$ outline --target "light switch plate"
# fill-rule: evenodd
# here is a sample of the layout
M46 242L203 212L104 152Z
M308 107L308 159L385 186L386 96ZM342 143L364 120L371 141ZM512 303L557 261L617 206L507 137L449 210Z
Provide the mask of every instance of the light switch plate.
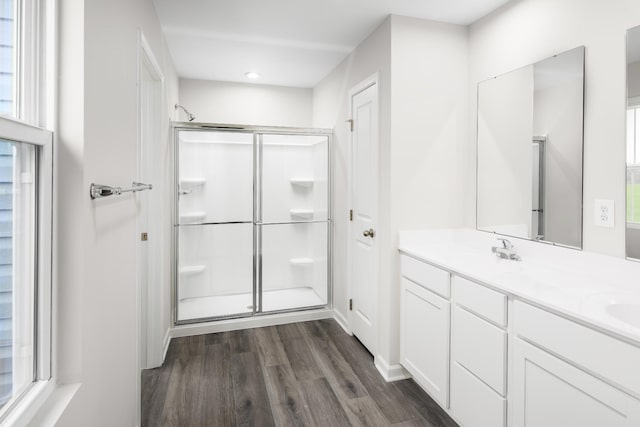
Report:
M597 226L612 228L614 227L614 218L615 214L614 201L610 200L596 199L594 203L594 224Z

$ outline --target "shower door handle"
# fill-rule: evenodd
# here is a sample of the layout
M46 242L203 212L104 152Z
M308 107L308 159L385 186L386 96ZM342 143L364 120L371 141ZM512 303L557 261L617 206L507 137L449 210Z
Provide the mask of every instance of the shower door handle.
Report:
M374 229L364 230L363 235L365 237L371 237L371 238L375 237L375 231L373 230Z

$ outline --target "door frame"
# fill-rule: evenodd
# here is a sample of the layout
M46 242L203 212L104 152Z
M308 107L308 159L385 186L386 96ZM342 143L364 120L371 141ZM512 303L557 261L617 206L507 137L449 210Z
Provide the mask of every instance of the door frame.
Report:
M376 87L375 96L375 120L377 123L377 131L375 138L374 162L379 166L380 129L380 124L379 97L380 93L379 86L379 73L376 72L351 88L348 93L348 111L349 120L353 120L353 97L374 85ZM354 257L353 252L353 221L348 220L347 233L347 293L348 299L352 299L353 289L353 262ZM354 197L353 194L354 188L354 173L353 132L349 130L348 165L348 171L347 175L348 187L347 202L348 200L348 209L352 209ZM375 223L379 225L379 178L376 174L372 184L375 188L374 194L375 218ZM379 303L380 275L379 268L375 272L376 293L375 324L374 328L379 329L378 316L379 312L378 307ZM347 315L346 324L348 332L352 334L352 312L347 305ZM379 265L380 253L380 246L376 243L375 253L376 261L376 265ZM375 342L375 352L378 351L379 343ZM336 312L339 317L340 313Z
M140 233L147 230L142 230L139 213L136 219L136 241L137 245L136 256L137 275L136 286L138 316L137 335L137 354L138 374L136 380L138 404L138 421L140 420L141 402L141 373L142 369L161 365L164 354L162 338L155 339L164 335L161 308L163 307L162 292L156 292L142 281L142 275L147 274L147 284L150 277L149 271L160 265L160 259L155 265L153 257L154 252L146 242L148 261L146 272L141 270L141 261L142 243L139 239ZM149 166L144 166L144 162L149 157L142 156L149 148L143 146L143 125L144 116L142 110L143 100L142 73L145 69L158 84L159 95L156 120L153 126L157 126L158 143L161 142L164 134L162 127L166 114L164 107L166 100L166 92L165 79L161 68L143 32L139 29L138 34L137 64L136 77L137 105L136 178L139 182L144 171L149 172ZM157 230L157 236L153 234L159 254L163 240L161 222L154 228L149 221L147 228ZM167 280L159 269L158 282L159 287ZM155 184L154 190L159 197L163 187Z

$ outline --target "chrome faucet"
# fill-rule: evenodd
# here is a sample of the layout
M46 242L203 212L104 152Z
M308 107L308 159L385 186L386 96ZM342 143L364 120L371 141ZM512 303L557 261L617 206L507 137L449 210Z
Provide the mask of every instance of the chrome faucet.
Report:
M502 246L493 246L491 251L497 255L500 258L517 261L521 260L520 256L516 254L514 247L509 240L501 238L497 239L502 242Z

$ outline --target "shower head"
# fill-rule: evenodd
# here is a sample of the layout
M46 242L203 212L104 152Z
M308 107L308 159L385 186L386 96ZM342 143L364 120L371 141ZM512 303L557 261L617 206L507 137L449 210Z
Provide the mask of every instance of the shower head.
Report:
M179 104L175 104L175 109L182 109L187 116L188 121L190 122L194 120L195 120L195 116L192 114L184 107Z

